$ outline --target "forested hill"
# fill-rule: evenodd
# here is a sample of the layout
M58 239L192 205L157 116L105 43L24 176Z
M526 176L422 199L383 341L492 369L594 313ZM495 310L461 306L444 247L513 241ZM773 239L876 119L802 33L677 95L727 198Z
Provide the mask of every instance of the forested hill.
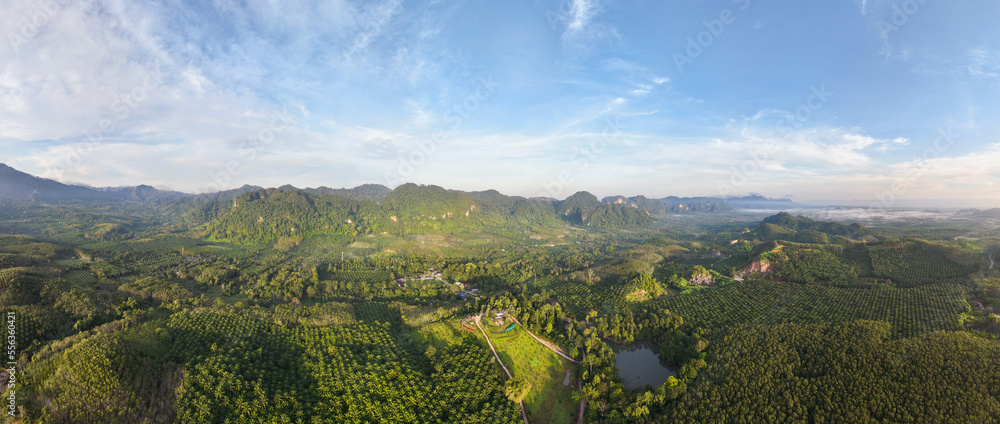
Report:
M556 205L556 212L563 219L574 224L597 228L615 228L639 226L645 226L651 224L653 219L649 211L640 209L633 206L622 204L602 202L589 192L582 191L574 194Z
M324 186L316 188L311 188L303 189L303 191L313 194L327 194L338 195L352 199L361 200L380 201L392 193L392 189L379 184L365 184L351 189L344 188L338 189L329 188Z
M747 272L761 270L776 280L803 284L861 288L882 284L903 287L913 287L931 284L957 282L966 283L969 275L984 268L983 258L965 248L960 241L930 241L919 239L901 238L870 229L858 223L846 225L838 223L816 221L804 216L793 216L784 212L764 219L757 228L740 236L743 241L756 246L744 256L744 263L754 262L757 266L746 266Z
M398 187L379 201L295 189L264 189L243 193L230 200L221 199L189 205L195 211L188 214L206 217L206 231L214 238L247 243L268 242L283 237L306 237L324 234L352 235L385 233L398 235L416 233L426 234L488 228L526 228L530 226L558 227L569 224L601 229L623 228L648 226L654 220L648 212L621 205L600 203L592 194L582 192L556 203L503 195L495 191L469 193L432 186L405 184Z
M794 216L786 212L781 213L765 218L759 226L741 238L748 240L768 241L781 240L805 243L843 243L862 240L867 241L876 241L880 239L879 234L863 225L856 223L846 225L834 222L820 222L804 216Z

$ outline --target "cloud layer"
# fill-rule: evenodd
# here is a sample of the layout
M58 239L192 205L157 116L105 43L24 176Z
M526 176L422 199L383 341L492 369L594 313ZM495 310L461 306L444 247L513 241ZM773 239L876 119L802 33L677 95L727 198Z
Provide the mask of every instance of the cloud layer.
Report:
M196 193L245 185L349 186L370 182L392 185L408 180L466 189L496 188L514 194L564 196L585 188L598 194L717 195L722 188L804 199L868 198L904 179L909 184L904 196L943 198L968 197L1000 202L991 160L999 159L996 116L1000 109L1000 46L983 43L1000 35L991 23L1000 16L1000 6L985 1L970 9L929 2L899 17L891 2L869 1L804 8L748 3L748 7L681 2L644 7L593 0L561 0L522 5L466 2L338 1L149 2L41 0L0 5L0 23L6 44L0 47L0 160L23 170L63 181L100 185L148 184ZM957 142L924 158L943 128L955 132ZM692 60L681 73L670 57L681 53ZM833 93L820 103L814 96L818 86Z

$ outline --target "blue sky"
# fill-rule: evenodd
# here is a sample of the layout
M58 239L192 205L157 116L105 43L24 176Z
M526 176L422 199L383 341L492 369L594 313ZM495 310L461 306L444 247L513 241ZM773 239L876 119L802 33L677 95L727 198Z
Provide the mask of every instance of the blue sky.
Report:
M467 190L495 188L511 195L564 197L580 189L603 195L734 195L754 193L800 200L847 199L888 204L904 199L975 199L985 205L1000 203L1000 31L1000 2L911 0L770 1L762 0L616 2L592 0L487 2L475 1L256 1L152 2L47 0L38 2L5 2L0 9L5 44L0 47L0 160L23 171L63 181L102 186L145 184L189 192L215 191L245 184L347 187L372 182L392 186L408 181Z

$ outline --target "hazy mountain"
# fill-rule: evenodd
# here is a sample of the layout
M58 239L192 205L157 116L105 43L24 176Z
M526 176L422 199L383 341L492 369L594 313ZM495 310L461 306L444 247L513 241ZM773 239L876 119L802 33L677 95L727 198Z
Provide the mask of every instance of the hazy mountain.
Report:
M112 200L127 201L132 201L144 203L157 204L189 196L189 194L173 191L160 190L147 185L140 185L133 187L125 187L103 188L97 190L107 194Z
M768 198L760 195L752 194L752 195L741 197L731 197L723 199L728 205L734 209L778 209L807 208L813 206L795 202L790 199L778 199Z
M159 190L150 186L96 188L74 185L69 185L48 179L33 176L10 167L4 164L0 164L0 199L11 201L20 201L54 203L70 202L129 201L158 203L183 197L188 195L177 192Z
M68 202L135 202L158 208L173 219L191 223L206 223L224 218L227 233L236 234L240 225L251 226L250 217L227 217L240 197L261 207L260 213L276 216L281 211L293 213L282 204L295 199L299 207L309 204L313 211L300 217L335 210L339 220L365 223L343 232L369 232L379 228L395 228L400 231L429 226L440 230L514 224L553 226L563 221L571 224L604 228L618 228L647 225L653 221L651 215L669 213L710 213L731 211L736 203L738 207L789 206L796 205L787 199L769 199L759 196L724 199L709 197L669 197L653 199L642 196L610 196L600 200L590 192L580 191L562 200L547 198L529 198L505 195L495 190L467 192L430 185L404 184L394 189L378 184L366 184L351 188L321 187L300 189L288 184L272 189L249 185L234 189L196 195L158 189L148 186L98 188L70 185L30 175L0 163L0 200L55 203ZM464 222L457 227L449 220L459 215L481 223ZM328 206L317 209L316 200ZM252 200L245 196L258 192ZM341 227L330 222L328 228ZM297 222L299 228L306 226L304 222ZM300 194L275 195L284 192ZM443 220L431 224L427 220Z
M714 197L679 197L673 196L657 199L652 199L641 195L632 197L618 196L609 196L601 200L605 203L623 205L645 210L653 214L672 213L709 213L726 212L741 209L779 209L806 208L811 206L794 202L789 199L773 199L758 195L752 195L741 197L718 198Z
M733 210L723 199L707 197L697 197L683 198L672 196L660 199L656 199L667 205L667 212L681 213L698 212L725 212Z
M90 200L102 199L106 197L104 193L87 187L67 185L52 180L41 178L19 171L4 164L0 164L0 199L39 202L52 202Z
M616 196L605 197L602 201L604 203L622 205L631 207L647 211L652 214L675 213L708 212L712 213L719 212L724 212L732 210L723 199L704 197L683 198L672 196L659 199L652 199L641 195L632 197Z

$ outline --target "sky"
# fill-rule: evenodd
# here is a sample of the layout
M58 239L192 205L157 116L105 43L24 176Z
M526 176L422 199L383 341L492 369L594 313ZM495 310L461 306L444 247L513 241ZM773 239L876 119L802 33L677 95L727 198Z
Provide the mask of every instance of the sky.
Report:
M29 173L64 182L99 186L148 185L196 194L244 186L351 187L370 182L394 187L407 181L464 190L496 189L507 194L563 198L582 189L598 195L723 196L753 193L802 201L850 199L887 206L918 198L1000 206L1000 15L1000 2L985 0L642 1L562 0L532 1L235 1L11 0L0 5L0 162Z

